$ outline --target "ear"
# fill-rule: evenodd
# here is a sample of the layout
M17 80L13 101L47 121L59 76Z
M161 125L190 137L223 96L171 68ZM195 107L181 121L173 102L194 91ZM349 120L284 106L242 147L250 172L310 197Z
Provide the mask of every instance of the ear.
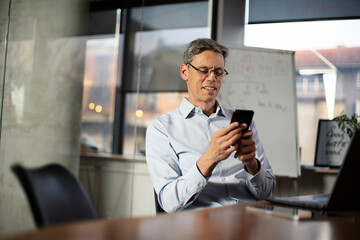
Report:
M180 68L180 74L183 80L187 81L188 79L188 70L189 70L187 66L188 65L182 64Z

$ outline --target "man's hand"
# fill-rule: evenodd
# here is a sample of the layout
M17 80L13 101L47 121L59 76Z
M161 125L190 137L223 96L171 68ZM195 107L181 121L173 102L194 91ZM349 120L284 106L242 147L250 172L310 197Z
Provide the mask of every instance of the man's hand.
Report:
M256 150L255 143L252 139L253 132L250 130L244 132L238 142L236 154L235 152L235 158L237 158L242 161L245 166L246 166L247 170L250 174L255 175L259 170L258 162L255 158L255 152ZM241 124L241 126L246 127L246 124Z
M210 176L217 163L225 159L233 152L239 148L238 142L241 136L243 129L247 126L239 126L239 123L235 122L227 126L222 128L217 131L212 135L210 144L207 150L200 158L197 162L197 166L200 172L206 177Z

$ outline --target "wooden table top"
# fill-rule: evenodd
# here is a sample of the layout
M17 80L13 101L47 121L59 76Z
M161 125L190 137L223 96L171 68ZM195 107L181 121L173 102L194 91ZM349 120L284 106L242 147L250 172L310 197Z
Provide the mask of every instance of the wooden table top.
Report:
M99 220L60 225L4 238L3 240L31 240L35 239L40 240L72 240L85 239L89 240L116 239L154 239L158 240L165 239L169 240L184 239L207 239L205 240L218 239L222 240L231 239L254 239L265 240L274 239L278 240L285 239L299 239L303 240L318 239L360 239L360 211L354 212L347 212L335 213L339 215L346 215L351 217L341 217L313 220L294 220L251 211L245 206L254 205L271 205L263 202L255 202L253 203L241 204L223 207L186 211L170 214L162 214L157 216L140 218L124 219Z

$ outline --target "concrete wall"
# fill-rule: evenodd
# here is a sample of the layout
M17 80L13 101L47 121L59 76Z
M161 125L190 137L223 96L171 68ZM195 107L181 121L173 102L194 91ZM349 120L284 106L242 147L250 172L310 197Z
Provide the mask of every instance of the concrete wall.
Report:
M79 167L80 129L83 74L87 25L88 0L0 0L0 88L2 108L0 122L0 214L0 236L21 232L35 228L24 193L18 182L10 170L10 166L16 163L21 163L27 166L37 166L52 162L63 164L77 175Z

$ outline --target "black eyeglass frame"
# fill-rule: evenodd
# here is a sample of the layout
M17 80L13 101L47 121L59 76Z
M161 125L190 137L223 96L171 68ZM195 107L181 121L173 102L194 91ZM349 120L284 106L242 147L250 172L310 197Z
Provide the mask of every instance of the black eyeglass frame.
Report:
M208 71L201 70L198 68L197 68L190 63L186 63L189 65L197 71L201 72L202 74L211 75L211 72L214 72L215 76L220 77L225 74L225 76L224 77L229 74L225 68L224 67L224 72L220 75L216 74L216 69L212 70L213 69L209 69Z

